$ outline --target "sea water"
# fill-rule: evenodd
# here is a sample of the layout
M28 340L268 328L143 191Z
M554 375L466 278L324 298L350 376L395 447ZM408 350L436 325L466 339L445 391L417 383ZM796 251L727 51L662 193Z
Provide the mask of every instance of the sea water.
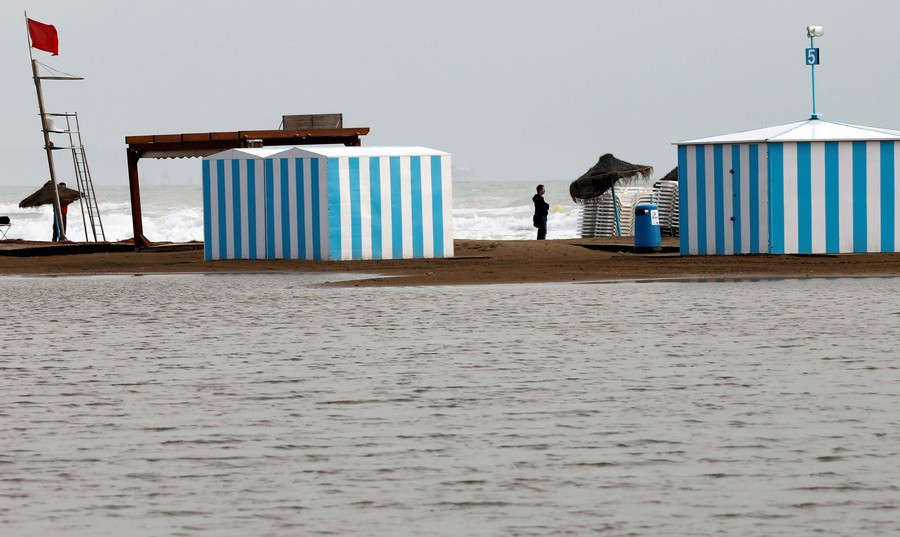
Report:
M497 240L534 238L536 231L532 226L533 204L531 200L537 183L523 181L497 182L469 180L453 182L453 221L455 238ZM141 205L144 236L154 242L186 242L203 240L203 217L202 186L197 184L149 184L141 186ZM40 186L0 186L0 215L9 215L13 224L8 233L8 238L41 241L52 237L52 208L48 205L36 208L20 209L17 204ZM134 236L128 185L96 185L95 189L100 215L99 222L106 240L114 243ZM569 196L567 181L548 181L546 199L551 206L548 222L548 239L576 238L578 207ZM68 239L82 242L86 236L93 239L90 223L86 224L80 202L69 205L67 228Z
M338 275L275 275L180 275L0 278L3 336L0 342L0 534L5 536L294 535L682 535L715 536L896 535L900 530L900 379L897 345L900 320L900 278L324 289L315 285Z

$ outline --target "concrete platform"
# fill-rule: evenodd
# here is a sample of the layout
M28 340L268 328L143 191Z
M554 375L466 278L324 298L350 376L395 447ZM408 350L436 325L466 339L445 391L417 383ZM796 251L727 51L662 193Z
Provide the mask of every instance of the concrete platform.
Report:
M27 241L19 239L0 241L0 257L6 256L25 257L87 254L98 253L131 252L139 251L144 252L164 252L198 250L202 250L203 244L199 242L191 243L162 243L137 250L131 242L61 242Z

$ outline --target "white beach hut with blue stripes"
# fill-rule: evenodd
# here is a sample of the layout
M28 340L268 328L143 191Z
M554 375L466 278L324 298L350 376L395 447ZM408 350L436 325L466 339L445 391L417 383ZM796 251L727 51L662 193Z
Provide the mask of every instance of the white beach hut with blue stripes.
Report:
M450 157L448 153L420 147L385 147L300 146L290 147L230 150L206 157L203 162L204 232L204 259L302 259L345 260L453 257L452 192Z
M896 182L900 174L900 131L860 126L815 119L720 136L677 142L678 154L680 221L680 252L684 255L861 253L898 251L900 192Z

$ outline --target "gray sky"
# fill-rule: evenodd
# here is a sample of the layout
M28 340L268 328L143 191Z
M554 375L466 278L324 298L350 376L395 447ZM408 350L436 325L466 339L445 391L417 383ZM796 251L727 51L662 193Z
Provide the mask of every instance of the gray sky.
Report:
M363 145L422 145L451 152L458 180L574 180L607 151L629 161L653 165L659 177L676 165L675 141L798 121L811 113L810 74L804 63L807 24L824 25L825 36L815 39L823 61L816 71L817 112L823 119L900 129L897 58L900 36L889 29L900 17L900 1L766 0L612 0L608 1L476 0L237 1L5 0L0 8L0 69L3 73L0 132L0 185L43 183L48 176L27 50L24 15L57 27L60 41L59 57L35 50L35 59L87 79L79 82L44 82L47 112L78 111L94 182L127 185L124 136L133 135L277 128L283 114L343 112L345 126L371 127ZM199 179L199 159L179 161L142 161L142 176L149 182ZM65 161L60 180L72 166Z

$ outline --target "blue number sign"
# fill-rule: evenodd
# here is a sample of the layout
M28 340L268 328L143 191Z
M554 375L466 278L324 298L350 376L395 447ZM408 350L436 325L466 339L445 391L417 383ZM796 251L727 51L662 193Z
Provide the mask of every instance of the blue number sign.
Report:
M806 48L806 65L819 65L819 48Z

